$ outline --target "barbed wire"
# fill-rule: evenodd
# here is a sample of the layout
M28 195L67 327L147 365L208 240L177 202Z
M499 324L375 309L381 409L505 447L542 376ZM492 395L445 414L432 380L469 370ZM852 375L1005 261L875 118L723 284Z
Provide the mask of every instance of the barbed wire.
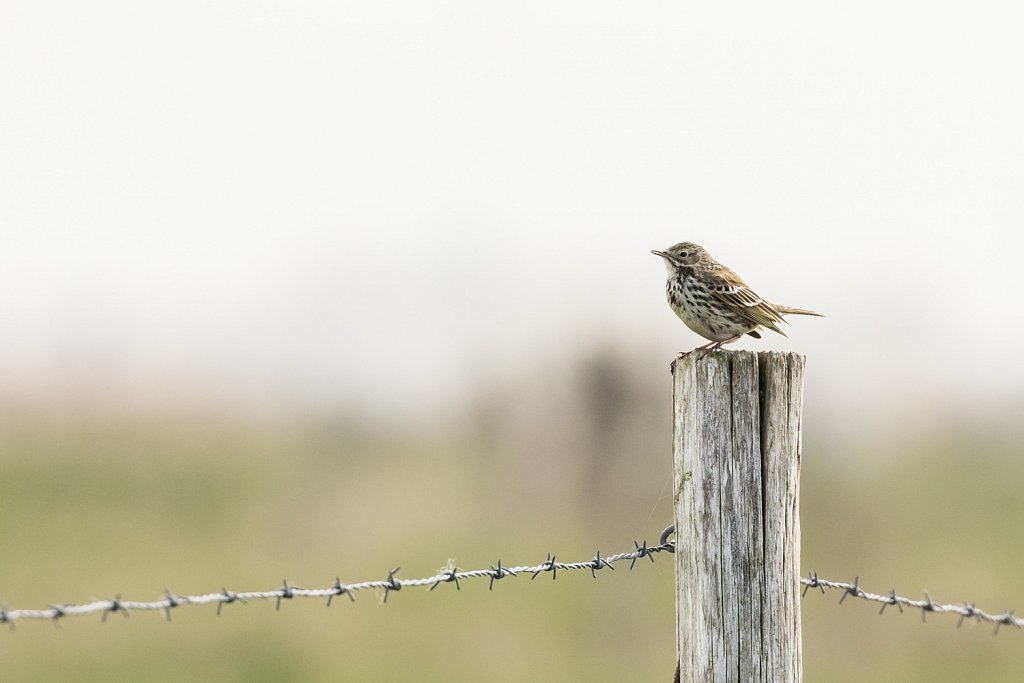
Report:
M1024 628L1024 618L1015 617L1012 610L999 614L992 614L976 607L975 603L951 604L935 603L926 590L924 600L916 600L896 595L894 588L887 594L878 594L865 591L859 587L859 575L852 583L831 581L818 577L817 572L810 572L809 578L800 578L800 584L804 585L803 596L812 588L819 588L823 594L826 588L843 590L838 604L843 603L848 596L883 604L878 614L883 614L888 606L896 606L901 613L905 607L921 610L922 621L925 621L928 613L946 613L959 615L957 627L961 627L965 619L973 619L994 624L994 634L998 634L1000 627L1004 625L1012 625L1019 629Z
M648 558L653 562L656 554L662 552L675 553L674 543L668 540L675 528L671 526L663 531L657 545L652 546L634 541L634 550L604 557L598 551L592 559L579 562L558 562L554 554L549 553L545 561L537 565L506 567L499 561L488 569L460 570L450 564L438 574L426 578L404 579L396 577L400 568L389 570L386 579L345 584L338 577L330 587L309 589L291 585L286 579L277 590L236 592L223 588L218 592L195 595L178 595L168 590L163 599L154 601L125 601L119 595L112 599L100 600L79 604L53 604L45 609L6 609L0 606L0 624L6 623L13 629L17 621L29 619L50 620L58 627L64 617L100 613L104 623L110 613L120 613L126 617L134 611L163 611L170 622L172 610L187 605L216 604L219 616L224 605L238 602L245 603L251 600L276 600L276 609L280 609L281 601L297 598L326 598L328 608L335 597L344 595L353 601L355 592L373 589L383 590L383 602L387 602L388 594L410 587L427 586L432 591L443 583L453 583L457 590L461 590L461 581L469 579L489 578L489 591L497 580L528 574L534 579L544 573L549 573L554 580L560 571L589 570L596 580L598 571L605 569L615 570L613 564L628 561L631 571L639 559Z
M461 581L468 579L489 578L489 590L493 590L494 581L529 573L532 581L544 573L550 573L555 580L559 571L589 570L596 580L598 571L606 568L614 570L613 564L629 560L630 571L639 559L647 558L653 562L656 554L662 552L675 553L675 543L668 538L674 534L674 525L662 530L658 545L648 546L646 542L634 542L634 550L604 557L598 551L592 559L578 562L558 562L551 552L541 564L506 567L499 561L488 569L460 570L450 564L434 576L411 579L397 578L398 567L389 571L385 579L345 584L338 577L329 587L308 589L292 585L286 580L276 590L235 592L224 588L218 592L194 595L178 595L168 590L163 599L152 601L128 601L120 597L77 604L53 604L44 609L10 609L0 606L0 624L6 623L13 629L17 621L29 619L50 620L58 627L64 617L100 613L104 623L110 613L120 613L126 617L134 611L163 611L170 622L172 610L185 605L216 604L218 617L224 605L253 600L275 600L275 608L279 610L282 601L297 598L327 598L326 606L330 607L334 598L343 595L354 601L354 593L374 589L383 590L382 602L386 603L390 593L409 587L429 586L431 592L443 583L454 583L457 590L461 590ZM804 598L812 587L824 593L829 589L843 591L839 605L849 596L881 604L880 615L891 605L903 612L905 607L920 610L923 622L928 613L958 614L958 629L967 618L994 624L994 633L998 633L1001 626L1011 625L1019 629L1024 628L1024 618L1015 617L1012 609L997 615L978 608L974 603L948 604L934 602L926 590L922 601L897 595L894 588L887 594L871 593L860 588L858 575L852 583L822 579L813 571L800 579Z

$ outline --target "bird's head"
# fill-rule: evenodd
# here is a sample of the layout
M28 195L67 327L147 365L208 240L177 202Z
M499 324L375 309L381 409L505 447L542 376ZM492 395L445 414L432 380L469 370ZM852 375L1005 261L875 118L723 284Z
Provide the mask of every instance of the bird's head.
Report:
M691 266L709 260L708 252L702 247L693 243L683 242L674 245L668 248L664 251L652 250L653 254L660 256L664 259L667 268L671 274L681 268Z

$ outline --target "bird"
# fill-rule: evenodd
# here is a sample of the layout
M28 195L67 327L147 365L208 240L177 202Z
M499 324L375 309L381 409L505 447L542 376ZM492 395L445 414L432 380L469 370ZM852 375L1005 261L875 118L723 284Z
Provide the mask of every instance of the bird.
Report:
M692 351L705 350L714 351L741 338L744 334L761 339L760 329L765 328L787 337L777 324L785 322L784 315L824 316L814 311L790 307L769 302L757 294L733 271L713 258L704 247L690 242L681 242L663 250L652 250L652 254L662 257L667 270L666 295L671 309L692 330L710 342ZM692 352L679 353L682 358Z

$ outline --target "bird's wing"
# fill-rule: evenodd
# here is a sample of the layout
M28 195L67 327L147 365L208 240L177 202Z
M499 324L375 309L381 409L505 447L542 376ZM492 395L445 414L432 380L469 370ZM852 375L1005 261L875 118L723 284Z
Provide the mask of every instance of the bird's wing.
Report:
M785 333L778 328L777 322L786 322L777 310L768 302L755 293L739 276L727 267L720 265L708 270L710 288L712 296L726 305L729 309L752 323L765 327L785 336Z

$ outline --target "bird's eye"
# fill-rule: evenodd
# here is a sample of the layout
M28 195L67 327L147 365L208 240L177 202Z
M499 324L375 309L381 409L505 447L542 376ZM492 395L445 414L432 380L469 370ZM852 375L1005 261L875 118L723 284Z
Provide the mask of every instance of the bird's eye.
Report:
M684 258L688 256L688 252L684 251L682 252L680 252L679 256L682 258Z

